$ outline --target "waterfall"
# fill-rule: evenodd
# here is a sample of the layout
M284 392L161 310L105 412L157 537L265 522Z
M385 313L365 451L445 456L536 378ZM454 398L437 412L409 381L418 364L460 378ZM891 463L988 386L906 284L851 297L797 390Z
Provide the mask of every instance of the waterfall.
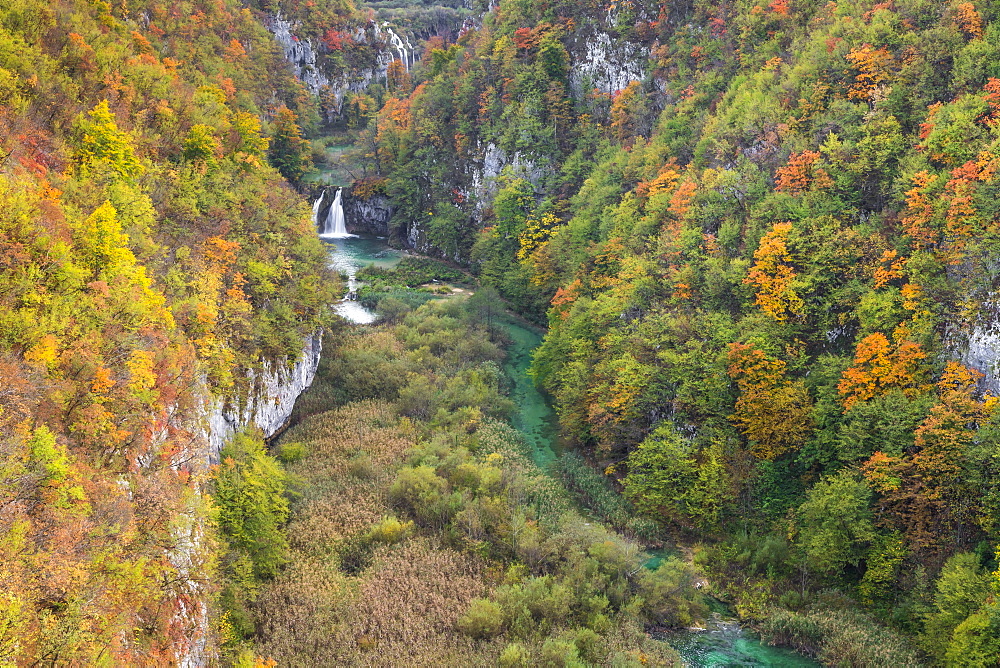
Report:
M322 190L320 196L314 203L312 207L313 215L313 221L316 228L318 232L320 230L319 211L325 194L325 190Z
M331 204L320 236L324 238L339 239L354 237L356 236L347 232L345 224L345 220L341 197L343 189L339 188L332 203ZM315 210L318 212L319 208L317 205Z
M389 42L399 55L402 63L406 71L409 71L410 65L410 52L412 48L408 40L404 41L401 37L390 28L388 22L383 22L382 27L389 36Z

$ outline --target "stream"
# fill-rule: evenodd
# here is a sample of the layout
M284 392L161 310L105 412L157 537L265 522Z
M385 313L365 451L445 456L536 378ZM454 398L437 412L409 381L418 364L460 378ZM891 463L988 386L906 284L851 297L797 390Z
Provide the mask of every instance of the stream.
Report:
M677 650L686 665L692 668L739 667L812 668L821 665L791 650L767 645L749 630L742 628L731 611L721 602L706 596L712 614L703 631L685 630L653 633L654 638L668 643ZM517 407L512 422L531 445L533 460L544 469L559 457L561 450L558 440L558 426L555 414L543 395L538 390L528 372L534 351L542 341L541 334L507 316L500 319L499 324L510 340L504 368L512 382L510 395ZM404 253L388 247L384 240L373 237L358 237L325 242L330 248L331 264L336 270L349 276L352 287L356 271L363 266L373 263L384 267L396 266ZM352 322L366 324L374 321L374 315L356 302L344 299L336 307L337 312ZM654 569L667 554L652 551L645 567Z
M543 469L556 460L560 452L558 441L558 424L555 414L528 374L534 350L541 344L542 336L504 316L498 324L512 341L507 349L508 356L503 366L512 383L510 397L515 403L517 410L512 420L513 424L525 437L532 449L532 459Z
M360 268L370 265L386 268L395 267L404 255L403 251L390 248L384 239L372 236L360 235L355 237L336 239L320 238L328 248L330 259L330 266L339 273L347 275L349 292L356 288L356 273ZM339 301L334 307L335 312L351 322L359 324L369 324L375 320L375 314L355 301L346 298Z
M789 649L766 645L750 630L742 628L732 611L723 603L710 597L705 597L712 614L704 631L683 630L666 633L653 633L654 638L668 643L677 650L686 665L692 668L730 667L813 668L822 665ZM558 429L555 413L535 386L528 372L533 353L542 340L542 335L507 317L501 320L500 325L511 340L508 350L508 358L504 366L513 383L511 397L518 407L513 419L514 426L521 431L532 446L532 456L535 462L544 468L562 453L557 439ZM655 568L666 555L654 552L645 564L646 568Z

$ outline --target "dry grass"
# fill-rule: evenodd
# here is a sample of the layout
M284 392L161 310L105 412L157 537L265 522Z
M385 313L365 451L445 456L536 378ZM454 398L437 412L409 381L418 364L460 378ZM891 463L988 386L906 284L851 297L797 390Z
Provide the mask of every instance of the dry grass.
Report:
M414 538L397 546L381 548L374 565L357 578L345 575L334 565L299 560L264 592L259 603L263 641L257 644L257 653L274 658L281 666L378 666L495 665L498 647L477 644L453 629L456 619L472 599L485 593L480 565L475 559L442 547L430 538Z
M395 419L391 406L381 402L365 401L308 418L285 436L285 441L303 441L307 443L307 453L304 459L290 466L289 471L300 480L302 498L295 504L293 520L289 528L290 541L294 552L320 556L328 553L338 541L368 527L389 511L384 498L384 489L395 474L404 452L414 444L413 430ZM364 467L357 465L363 459Z
M301 491L288 532L292 549L292 561L280 576L260 593L256 610L259 619L257 653L272 657L282 666L494 665L500 648L475 642L455 630L455 622L472 599L486 594L483 563L478 558L451 550L432 537L415 537L394 546L379 546L369 567L353 578L340 569L337 551L344 539L361 533L391 511L384 492L404 461L404 453L415 444L416 432L407 420L397 420L390 404L368 400L310 417L285 435L284 442L299 441L307 443L307 455L289 468L300 480Z
M281 438L299 494L288 530L292 559L278 578L261 589L254 609L257 619L256 653L288 666L435 666L572 665L673 665L676 654L643 634L638 605L626 605L633 588L621 574L619 561L637 566L636 548L578 516L563 485L537 468L520 433L494 418L505 413L495 345L470 334L455 306L444 304L412 313L391 333L340 338L338 356L327 357L299 423ZM491 633L470 633L467 615L474 600L495 599L497 586L518 591ZM393 494L400 506L393 507L388 493L405 465L410 486ZM415 524L423 524L422 534L412 535ZM484 608L501 610L494 601Z

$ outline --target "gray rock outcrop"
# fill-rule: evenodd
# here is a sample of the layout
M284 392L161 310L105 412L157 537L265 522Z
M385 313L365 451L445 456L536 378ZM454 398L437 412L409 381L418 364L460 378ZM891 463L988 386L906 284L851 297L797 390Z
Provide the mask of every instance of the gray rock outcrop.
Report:
M208 413L209 460L217 463L219 454L226 441L239 431L251 425L257 425L268 438L278 432L286 423L291 415L296 400L311 384L315 376L322 350L322 334L317 332L306 339L301 358L292 366L282 364L272 365L265 363L263 370L255 374L251 372L251 382L253 389L250 396L239 402L216 399L212 401Z

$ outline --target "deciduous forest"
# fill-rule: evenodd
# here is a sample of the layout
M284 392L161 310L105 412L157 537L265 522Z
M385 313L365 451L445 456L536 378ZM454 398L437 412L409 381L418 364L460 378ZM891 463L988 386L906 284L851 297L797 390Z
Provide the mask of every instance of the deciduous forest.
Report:
M317 0L10 0L0 7L0 665L304 665L699 666L684 640L730 617L793 660L835 666L1000 666L1000 1L732 0L508 0L460 2ZM372 325L349 324L331 309L347 289L316 226L327 183L343 186L350 230L408 251L398 266L358 270L357 302L378 317ZM216 444L220 415L250 415L280 403L268 380L296 374L322 336L322 358L278 431L242 419Z

